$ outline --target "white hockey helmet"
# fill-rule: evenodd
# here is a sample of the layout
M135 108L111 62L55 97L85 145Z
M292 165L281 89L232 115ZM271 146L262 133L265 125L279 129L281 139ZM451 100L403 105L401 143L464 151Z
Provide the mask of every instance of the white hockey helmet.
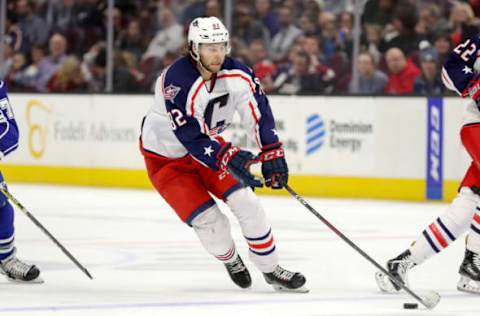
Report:
M230 53L230 48L229 33L227 29L224 25L218 18L214 17L195 18L190 24L188 32L188 40L189 50L192 57L198 62L200 58L199 51L199 44L206 43L226 43L227 54Z

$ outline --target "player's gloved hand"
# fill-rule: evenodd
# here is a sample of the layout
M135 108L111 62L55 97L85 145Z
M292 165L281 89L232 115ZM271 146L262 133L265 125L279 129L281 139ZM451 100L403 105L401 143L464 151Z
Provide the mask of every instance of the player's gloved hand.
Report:
M245 185L251 187L263 187L263 184L260 178L256 177L251 173L249 169L251 165L260 162L251 152L242 150L238 147L234 146L230 143L226 143L224 147L219 154L220 158L220 170L228 170L236 179L240 181Z
M261 168L263 176L265 179L265 185L274 189L280 189L284 187L283 183L288 183L288 167L285 158L285 154L281 142L273 145L264 147L260 155L260 159L262 163L262 167Z

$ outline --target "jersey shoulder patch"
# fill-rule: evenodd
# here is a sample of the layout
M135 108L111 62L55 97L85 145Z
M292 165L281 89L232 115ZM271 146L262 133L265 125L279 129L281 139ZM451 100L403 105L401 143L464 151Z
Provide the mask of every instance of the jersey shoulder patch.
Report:
M172 101L172 103L179 92L180 92L181 88L181 87L173 85L174 84L170 84L164 88L163 93L165 100Z
M163 83L162 82L163 95L165 100L180 105L186 103L186 98L192 86L200 75L193 62L187 56L179 59L169 67L166 71Z

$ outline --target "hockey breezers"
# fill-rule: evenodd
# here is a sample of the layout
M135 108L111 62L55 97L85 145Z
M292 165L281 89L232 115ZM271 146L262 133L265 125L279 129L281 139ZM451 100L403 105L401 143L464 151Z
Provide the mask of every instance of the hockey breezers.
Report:
M300 196L286 183L284 183L284 187L290 194L313 214L338 236L361 255L363 257L375 266L379 270L388 277L412 297L427 308L432 309L439 303L440 299L440 295L433 291L426 291L421 296L412 291L409 287L395 277L360 248L351 240L347 237L332 224L320 214L311 206L307 202L307 201Z
M4 187L0 186L0 192L4 194L16 207L20 210L41 230L54 242L54 244L58 246L62 251L77 267L91 279L93 278L87 269L81 264L79 262L58 240L36 219L9 191L7 191Z

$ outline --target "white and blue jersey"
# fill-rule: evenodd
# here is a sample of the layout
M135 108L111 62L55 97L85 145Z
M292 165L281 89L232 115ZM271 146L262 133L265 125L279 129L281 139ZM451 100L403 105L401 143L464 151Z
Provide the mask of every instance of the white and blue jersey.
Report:
M0 81L0 159L14 150L18 147L18 143L19 137L18 127L15 121L14 116L7 94L6 86L4 82Z
M476 64L480 48L480 36L476 36L466 40L453 49L453 51L448 55L442 70L442 79L447 88L456 92L460 95L465 96L467 93L466 89L474 75L476 67L478 73L480 64Z
M243 125L260 148L277 143L278 139L274 120L268 100L261 88L258 80L250 69L242 63L230 57L226 58L220 71L207 81L203 80L194 61L188 56L179 59L164 71L156 81L154 103L144 120L141 137L143 149L168 158L179 158L188 154L205 165L215 170L219 168L218 154L222 145L215 137L223 132L231 123L235 112L239 114Z
M452 52L448 55L442 70L442 80L447 88L456 92L462 97L466 97L469 95L468 90L468 86L471 81L480 71L480 36L476 36L466 40L454 48ZM467 106L467 111L463 123L465 124L480 123L480 113L476 103L472 100Z

